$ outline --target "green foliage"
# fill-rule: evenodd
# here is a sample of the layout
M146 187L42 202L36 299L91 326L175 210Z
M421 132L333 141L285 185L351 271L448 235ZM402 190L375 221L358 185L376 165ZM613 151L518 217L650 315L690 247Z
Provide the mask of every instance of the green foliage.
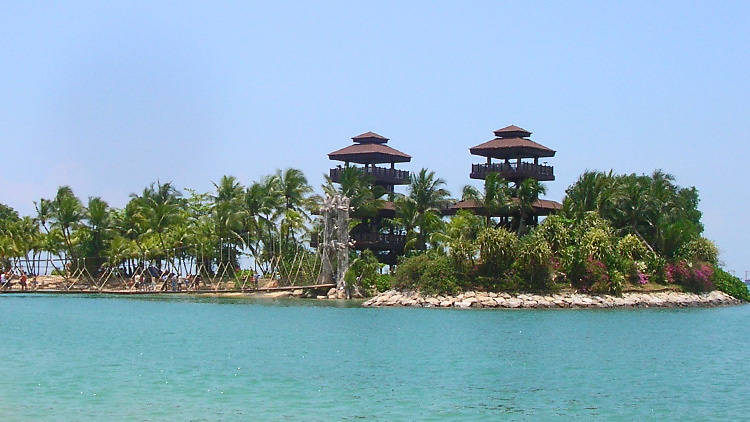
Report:
M367 224L377 215L379 209L383 207L384 201L382 198L386 193L385 189L381 186L375 184L373 177L361 171L360 167L342 167L337 188L330 177L326 175L326 183L323 187L323 191L327 194L333 196L337 194L343 195L349 198L352 211L351 216Z
M417 289L419 285L422 275L429 264L430 258L425 252L421 254L415 255L403 258L399 263L394 274L393 284L395 288L409 290Z
M607 231L601 228L592 228L584 234L581 240L580 248L582 251L583 255L589 257L606 262L611 262L615 252L613 236Z
M650 281L655 282L661 284L665 284L668 282L667 275L667 260L664 258L655 254L650 254L646 256L645 261L647 273Z
M393 287L393 276L390 274L378 274L375 283L375 287L378 292L383 292L389 290Z
M507 181L500 177L498 173L489 173L484 180L484 188L482 192L470 185L463 186L462 200L471 200L485 209L484 218L486 227L491 227L491 219L493 215L497 215L504 211L508 211L512 205L511 198L511 189Z
M531 235L523 238L519 245L517 258L514 264L514 268L519 276L523 279L528 289L539 291L548 290L552 287L553 255L551 248L544 238L540 236Z
M0 232L1 232L7 229L8 224L20 220L18 213L13 208L6 205L0 203Z
M609 291L608 293L616 295L622 295L623 288L625 281L625 277L621 272L617 271L613 271L610 277L611 282L609 287Z
M546 187L537 180L529 178L522 181L516 188L513 193L513 196L518 200L514 201L515 208L519 215L517 229L518 236L526 232L526 220L533 210L533 204L538 200L540 196L546 194Z
M467 282L473 277L472 272L478 252L478 248L476 240L479 234L483 229L483 222L482 218L464 210L460 210L450 221L443 226L443 230L432 234L430 242L438 248L443 250L447 253L456 269L458 278Z
M674 184L674 177L658 170L651 175L617 175L598 172L585 172L577 182L566 190L567 195L563 203L564 215L581 221L587 213L595 213L607 220L619 235L634 234L646 242L654 251L667 258L674 258L683 245L699 236L703 229L700 219L701 214L698 208L698 192L694 187L682 188Z
M455 270L449 258L446 256L428 253L424 253L417 255L405 258L398 266L394 275L394 287L400 289L414 289L426 294L454 294L460 291L459 283L456 277Z
M480 275L492 278L502 278L511 267L516 258L518 246L518 238L513 234L503 228L486 228L479 233L477 240L479 246L481 262L480 269Z
M570 244L573 234L570 232L574 221L559 215L553 215L547 217L536 229L534 232L535 235L540 236L545 239L554 253L561 251Z
M602 172L594 171L586 171L579 177L578 181L566 189L566 196L563 202L563 213L566 217L578 220L582 219L587 212L598 212L603 208L606 201L611 195L613 181L612 173L606 174Z
M457 294L460 290L459 284L456 277L454 269L449 259L443 256L438 256L431 260L425 269L420 280L420 291L429 294Z
M716 264L718 261L718 249L712 241L703 237L699 237L684 244L679 251L679 258L691 261L701 261Z
M362 289L364 293L372 294L378 291L379 272L383 265L377 259L371 250L364 250L357 258L353 260L344 277L348 287L356 287Z
M396 228L406 233L407 238L406 249L410 250L423 251L427 250L433 234L442 231L444 224L440 214L440 209L448 203L449 192L443 188L446 182L433 172L423 168L417 173L411 175L408 195L395 200L396 210L396 218L392 221Z
M715 265L714 264L713 283L715 288L736 298L747 302L750 301L750 293L748 290L748 286L737 277L734 276Z
M632 234L628 234L619 240L617 246L617 250L620 255L621 256L633 261L645 259L649 252L647 248L641 240L636 236Z

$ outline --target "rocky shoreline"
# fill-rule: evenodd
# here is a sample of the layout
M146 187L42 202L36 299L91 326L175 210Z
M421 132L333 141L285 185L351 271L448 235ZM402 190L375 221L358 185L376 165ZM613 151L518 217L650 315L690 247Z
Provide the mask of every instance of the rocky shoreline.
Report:
M390 306L407 307L450 308L531 308L536 309L559 308L639 308L662 307L670 308L681 307L710 307L742 304L742 301L720 291L699 294L669 291L643 293L639 292L626 292L621 296L593 295L578 293L560 293L548 295L496 293L492 292L467 292L454 296L424 296L416 292L404 292L389 290L371 298L363 303L363 307L386 307Z

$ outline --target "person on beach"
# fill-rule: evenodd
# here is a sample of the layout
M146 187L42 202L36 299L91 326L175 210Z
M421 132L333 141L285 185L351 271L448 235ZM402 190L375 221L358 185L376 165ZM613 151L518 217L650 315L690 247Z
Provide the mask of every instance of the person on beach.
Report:
M159 291L168 291L169 286L168 285L171 276L170 272L169 274L166 270L162 272L162 274L159 279L161 284L160 287Z
M1 287L4 291L9 283L10 278L9 277L5 272L1 272L3 273L0 273L0 289Z
M21 271L21 275L19 281L19 285L20 283L21 290L26 291L27 289L27 277L25 273L26 272Z

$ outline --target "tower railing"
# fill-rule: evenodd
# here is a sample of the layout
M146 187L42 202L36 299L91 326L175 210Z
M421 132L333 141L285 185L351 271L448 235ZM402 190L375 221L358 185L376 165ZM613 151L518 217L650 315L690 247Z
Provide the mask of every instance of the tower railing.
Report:
M352 167L359 171L371 176L378 182L390 184L406 184L410 183L410 173L409 171L372 166L366 167ZM333 182L339 183L345 167L338 166L338 167L330 169L330 176Z
M501 177L510 180L518 180L531 178L542 181L550 181L554 180L554 170L552 166L521 162L522 163L509 162L507 163L477 164L473 164L470 177L476 179L485 179L488 173L499 173Z

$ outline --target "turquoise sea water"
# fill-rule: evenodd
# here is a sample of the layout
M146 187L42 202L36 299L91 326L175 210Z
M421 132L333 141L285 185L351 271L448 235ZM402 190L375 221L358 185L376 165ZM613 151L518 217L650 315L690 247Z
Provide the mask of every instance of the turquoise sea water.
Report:
M734 420L750 418L750 306L709 309L645 310L456 310L390 308L376 309L357 308L355 304L293 300L273 301L182 297L152 298L17 295L0 297L0 420L193 420L540 420L560 418L624 420Z

